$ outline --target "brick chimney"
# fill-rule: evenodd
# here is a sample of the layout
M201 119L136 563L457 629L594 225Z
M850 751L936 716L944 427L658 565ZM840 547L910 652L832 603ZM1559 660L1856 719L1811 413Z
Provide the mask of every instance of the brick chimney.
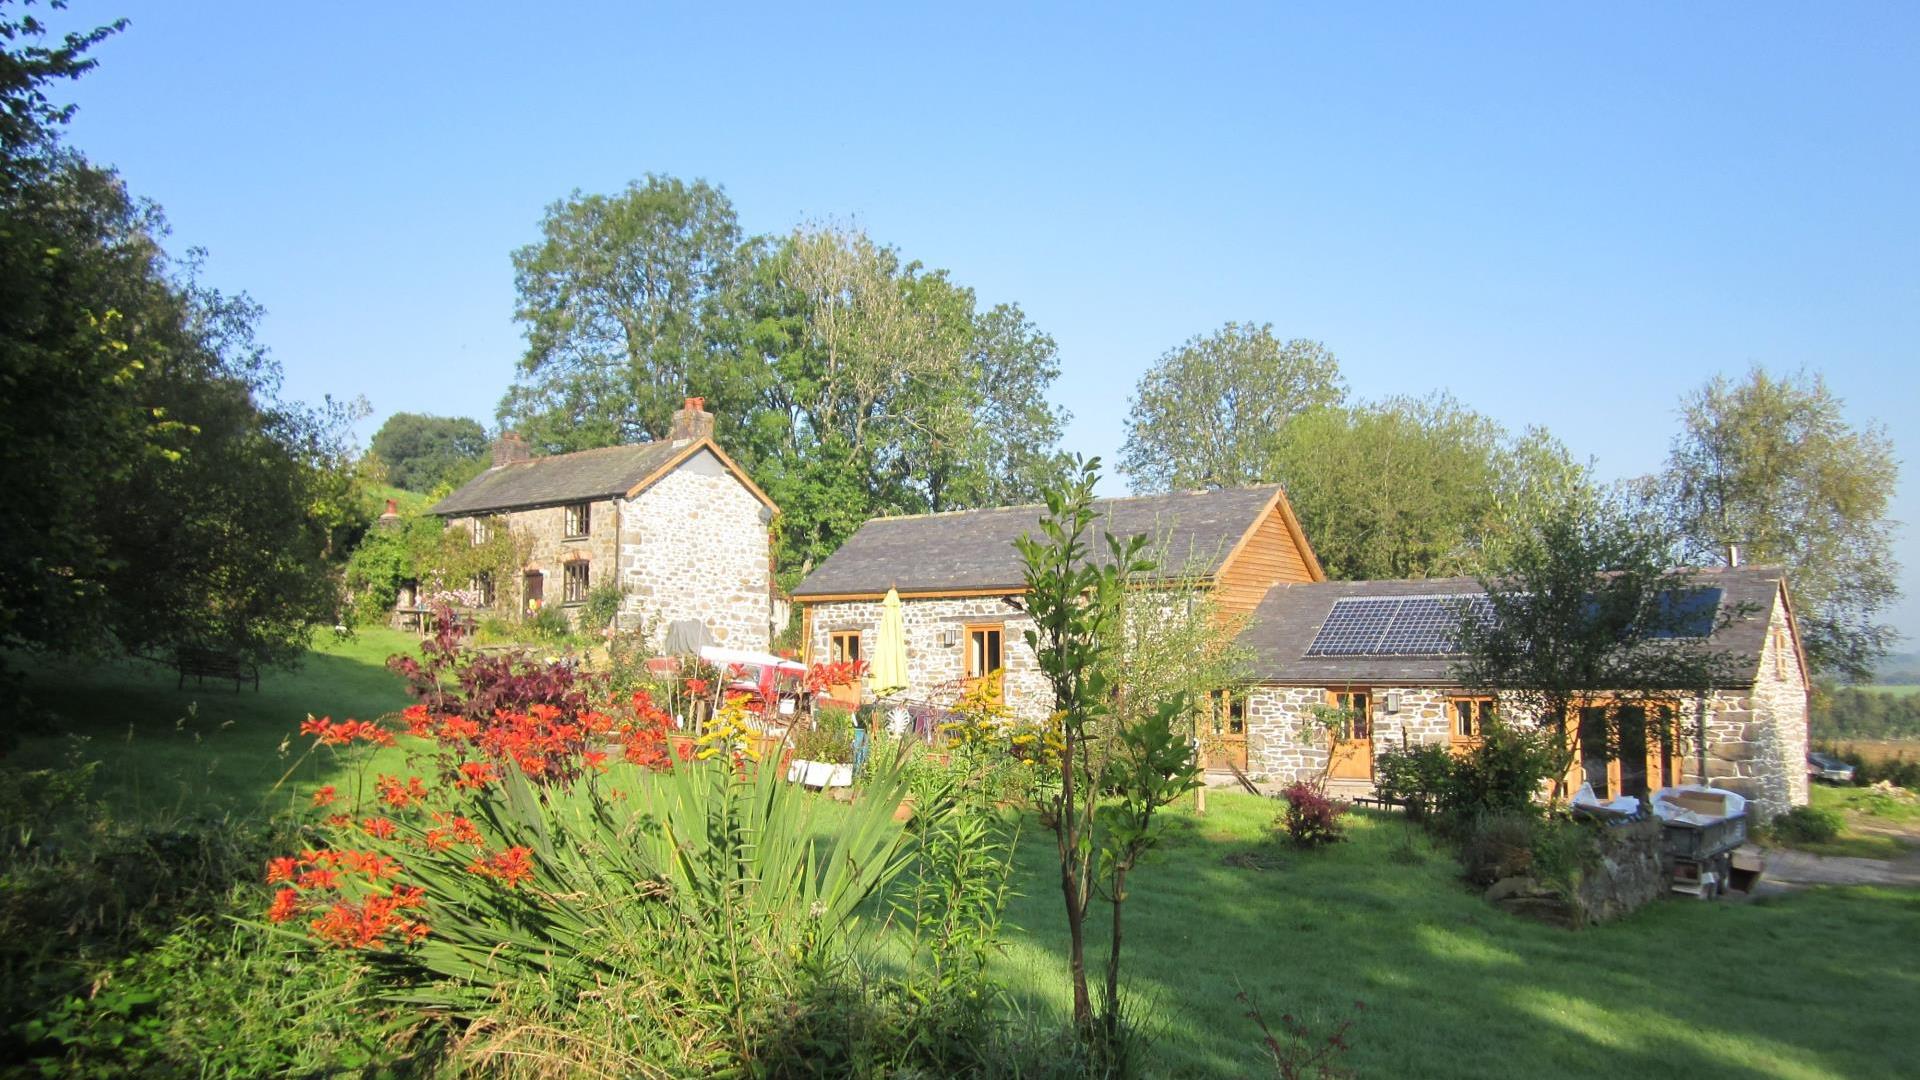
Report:
M385 509L379 516L376 523L377 526L390 528L398 526L401 520L396 499L388 498L385 502Z
M670 438L674 446L679 447L701 439L711 438L714 430L714 415L704 410L704 397L687 397L682 408L674 413Z
M506 431L493 443L492 460L494 467L530 460L530 450L524 438L516 432Z

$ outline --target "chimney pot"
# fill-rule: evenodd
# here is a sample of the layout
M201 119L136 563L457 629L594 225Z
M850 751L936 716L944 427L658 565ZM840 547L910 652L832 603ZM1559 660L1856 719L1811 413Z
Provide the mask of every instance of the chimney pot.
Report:
M674 446L683 446L695 441L711 437L714 429L714 417L704 409L704 397L688 396L685 400L682 409L675 412L670 437Z
M530 450L524 438L515 432L509 431L502 433L493 446L493 465L497 467L531 459Z

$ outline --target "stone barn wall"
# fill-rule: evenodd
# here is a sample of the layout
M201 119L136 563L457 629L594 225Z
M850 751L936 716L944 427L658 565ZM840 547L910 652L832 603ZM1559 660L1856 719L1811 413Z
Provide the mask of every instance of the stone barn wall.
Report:
M1003 693L1006 705L1019 719L1042 722L1052 709L1052 691L1023 635L1033 624L1025 613L998 596L952 598L902 598L908 669L907 699L948 706L962 693L967 627L993 623L1002 625ZM862 657L872 658L883 605L879 600L814 602L807 605L809 664L829 661L830 637L835 631L860 631ZM956 643L949 645L943 640L950 631Z

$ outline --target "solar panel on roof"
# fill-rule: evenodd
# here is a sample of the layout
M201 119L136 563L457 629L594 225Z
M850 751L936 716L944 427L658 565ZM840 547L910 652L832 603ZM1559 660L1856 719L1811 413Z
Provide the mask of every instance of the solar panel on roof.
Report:
M1479 619L1492 610L1484 596L1442 595L1401 597L1353 597L1336 600L1305 654L1309 656L1414 656L1447 655L1458 651L1458 628L1462 610Z

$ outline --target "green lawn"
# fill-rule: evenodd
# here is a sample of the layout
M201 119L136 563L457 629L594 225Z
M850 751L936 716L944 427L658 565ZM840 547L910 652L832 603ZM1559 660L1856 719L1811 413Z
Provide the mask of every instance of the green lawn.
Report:
M374 718L397 710L410 703L398 678L383 668L387 655L415 648L417 637L377 626L342 641L323 631L302 665L294 671L263 671L258 693L249 684L235 694L230 683L186 681L185 689L176 689L177 674L170 669L143 661L73 664L9 658L27 674L28 691L38 706L57 712L64 735L26 738L12 760L24 768L52 765L77 757L101 762L99 794L122 813L253 812L303 801L315 786L355 775L329 750L306 754L310 740L296 733L308 713L336 718ZM398 767L405 754L398 749L382 751L375 764Z
M1325 1025L1358 998L1368 1009L1351 1033L1351 1066L1370 1077L1745 1076L1792 1078L1920 1075L1920 1047L1910 1035L1911 1018L1920 1007L1920 894L1890 890L1830 890L1750 903L1662 902L1621 923L1572 933L1516 919L1486 905L1457 882L1453 860L1419 839L1412 858L1396 851L1404 823L1393 817L1358 817L1351 842L1321 854L1298 855L1271 847L1271 801L1213 793L1207 818L1175 817L1173 840L1137 875L1125 967L1159 1036L1160 1059L1171 1075L1250 1075L1258 1065L1257 1033L1234 996L1244 988L1272 1022L1285 1012ZM1031 831L1021 850L1015 936L999 969L1024 1003L1058 1013L1067 1002L1063 923L1047 837ZM1226 857L1251 851L1280 859L1263 871L1227 865Z
M1810 805L1840 813L1847 824L1841 834L1833 840L1816 843L1801 842L1789 846L1820 855L1891 860L1910 853L1915 846L1912 840L1889 835L1885 830L1890 828L1912 833L1920 818L1920 800L1906 801L1866 788L1836 786L1816 783L1810 789Z
M1351 842L1312 856L1283 851L1272 842L1273 801L1215 792L1206 817L1172 813L1169 842L1138 872L1129 909L1125 972L1156 1043L1158 1074L1241 1077L1259 1073L1258 1034L1234 995L1248 991L1274 1024L1286 1012L1323 1026L1358 999L1366 1004L1347 1063L1367 1077L1628 1077L1650 1075L1803 1078L1920 1075L1920 1046L1909 1029L1920 1008L1920 894L1893 890L1822 890L1754 903L1663 902L1622 923L1574 934L1522 921L1489 907L1458 882L1451 859L1416 835L1410 852L1398 818L1358 816ZM262 690L175 689L172 674L144 665L35 668L31 686L87 738L79 752L104 763L103 795L125 809L259 811L298 803L314 785L350 775L329 757L308 758L288 784L274 788L304 750L294 728L308 712L365 718L400 708L407 700L381 661L413 643L407 635L372 629L347 643L324 643L298 672L266 675ZM1050 840L1029 821L1020 850L1006 949L996 972L1021 1006L1043 1022L1059 1023L1067 1000L1062 921ZM15 759L24 764L59 761L72 750L66 739L30 738ZM1249 853L1264 870L1230 865L1227 858Z

